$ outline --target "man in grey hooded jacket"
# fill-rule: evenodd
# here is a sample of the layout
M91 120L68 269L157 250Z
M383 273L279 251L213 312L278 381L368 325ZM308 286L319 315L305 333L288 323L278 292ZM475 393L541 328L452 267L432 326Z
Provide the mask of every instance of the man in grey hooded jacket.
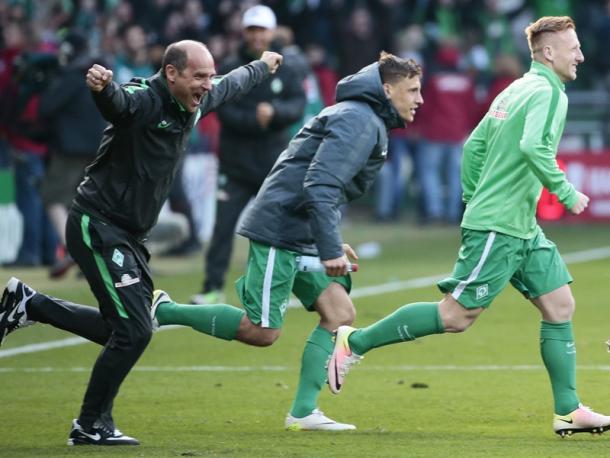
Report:
M245 310L225 304L207 305L183 305L174 303L165 292L158 290L154 293L152 312L157 325L180 324L225 340L237 340L254 346L269 346L279 337L290 293L294 293L306 309L320 314L320 321L307 340L303 354L299 385L291 410L284 423L287 430L351 430L356 426L335 422L317 409L317 399L326 379L325 365L333 350L333 332L338 326L352 323L355 317L355 308L349 296L351 281L348 271L350 260L358 258L349 245L342 243L340 231L340 206L363 195L373 183L387 156L389 130L402 127L413 120L416 109L423 103L421 92L421 67L414 62L382 52L379 60L339 82L336 95L337 104L323 110L303 127L280 156L264 182L253 204L245 215L238 232L251 241L246 273L236 283L237 291ZM319 256L326 272L303 272L298 269L299 256Z

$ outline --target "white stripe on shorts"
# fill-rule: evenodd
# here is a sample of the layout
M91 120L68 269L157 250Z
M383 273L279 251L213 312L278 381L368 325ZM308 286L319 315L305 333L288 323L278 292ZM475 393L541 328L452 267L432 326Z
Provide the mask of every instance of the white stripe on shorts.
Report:
M275 255L276 251L274 247L270 247L266 268L263 286L262 297L261 326L266 328L269 327L269 319L271 294L271 290L273 275Z
M468 285L475 280L476 280L491 250L492 245L496 235L496 232L492 232L489 233L487 241L480 259L477 265L470 275L467 280L460 282L453 292L452 297L457 300Z

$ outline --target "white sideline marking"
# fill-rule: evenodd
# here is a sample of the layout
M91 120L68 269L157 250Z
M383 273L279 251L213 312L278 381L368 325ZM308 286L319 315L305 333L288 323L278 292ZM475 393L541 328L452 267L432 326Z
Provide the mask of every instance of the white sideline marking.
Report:
M545 366L539 365L403 365L399 366L359 366L358 371L424 371L441 371L445 372L468 371L494 372L501 371L543 371ZM205 366L135 366L131 371L148 372L272 372L295 371L298 367L284 366ZM91 367L35 367L31 368L9 367L0 368L0 373L43 373L62 372L87 373L91 371ZM577 370L602 371L610 371L610 365L578 365Z
M5 350L0 350L0 358L8 357L20 354L44 351L56 348L60 348L78 345L91 342L81 337L72 337L63 339L26 345ZM182 326L176 325L169 325L161 328L156 332L177 328Z
M578 263L604 259L610 256L610 246L586 250L566 254L562 256L565 262L569 264L573 264Z
M437 275L417 278L404 281L397 281L353 289L350 295L353 298L365 297L379 294L419 288L430 286L449 275L449 273ZM0 359L20 354L31 353L53 349L78 345L88 342L87 340L80 337L74 337L58 340L26 345L5 350L0 350ZM606 246L567 254L562 257L567 264L573 264L603 259L610 257L610 246ZM300 306L299 300L292 299L287 307L291 308ZM158 332L170 329L174 329L181 326L163 326Z

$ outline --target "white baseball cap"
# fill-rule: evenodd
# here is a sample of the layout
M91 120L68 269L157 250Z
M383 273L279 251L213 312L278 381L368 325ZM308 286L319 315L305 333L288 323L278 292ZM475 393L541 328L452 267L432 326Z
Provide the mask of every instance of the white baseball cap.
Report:
M271 8L263 5L257 5L246 10L243 16L242 23L243 28L254 27L260 27L268 29L275 29L277 24L275 15Z

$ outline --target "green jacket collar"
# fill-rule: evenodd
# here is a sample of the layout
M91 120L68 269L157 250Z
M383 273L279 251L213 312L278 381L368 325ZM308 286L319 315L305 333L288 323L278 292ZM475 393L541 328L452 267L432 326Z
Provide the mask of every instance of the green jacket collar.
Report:
M164 74L160 70L157 74L168 94L172 103L176 104L179 111L181 112L185 112L187 111L185 107L175 98L169 89L169 86L166 78Z
M555 72L545 65L536 61L532 61L529 73L540 75L547 79L551 84L556 86L565 92L565 84L561 81L559 77Z

